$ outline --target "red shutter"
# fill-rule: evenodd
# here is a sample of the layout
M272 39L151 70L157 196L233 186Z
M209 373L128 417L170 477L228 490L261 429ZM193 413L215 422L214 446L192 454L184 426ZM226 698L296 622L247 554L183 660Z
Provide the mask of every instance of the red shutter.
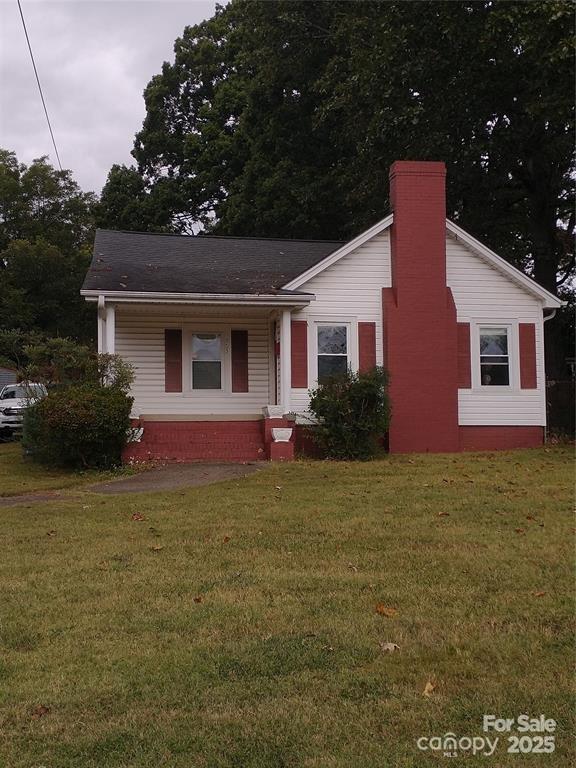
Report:
M291 386L294 388L308 388L308 376L307 327L307 321L291 321Z
M182 331L179 329L165 329L164 333L165 337L164 343L165 347L165 392L182 392Z
M519 323L519 346L520 368L520 381L522 389L533 389L537 388L536 350L535 325L531 323Z
M248 330L231 330L231 348L232 392L249 392L248 348Z
M359 363L359 371L364 372L372 370L376 365L376 324L373 322L358 322L358 341Z
M471 363L470 340L470 323L458 323L457 328L458 384L458 388L463 389L469 389L471 386Z

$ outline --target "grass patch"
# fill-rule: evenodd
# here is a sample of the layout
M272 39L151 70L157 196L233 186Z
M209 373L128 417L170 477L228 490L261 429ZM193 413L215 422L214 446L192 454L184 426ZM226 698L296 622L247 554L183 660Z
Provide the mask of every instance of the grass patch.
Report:
M76 472L55 468L48 468L35 463L30 459L24 456L21 444L17 442L0 444L0 497L5 497L37 492L66 489L96 482L117 476L134 473L136 470L130 467L122 467L115 471L101 472L93 470L81 472Z
M571 714L573 522L571 516L571 450L560 446L551 450L476 455L392 457L364 464L319 462L272 466L247 478L205 487L154 494L106 496L80 491L72 499L1 509L0 700L0 764L16 768L44 765L48 768L278 768L360 768L433 766L440 756L418 752L415 742L420 735L482 735L482 715L544 714L559 721L556 755L507 756L503 737L491 765L569 766L575 756L570 751ZM392 619L375 612L379 602L398 611ZM401 650L383 654L380 642L396 642ZM421 695L428 679L436 686L430 698Z

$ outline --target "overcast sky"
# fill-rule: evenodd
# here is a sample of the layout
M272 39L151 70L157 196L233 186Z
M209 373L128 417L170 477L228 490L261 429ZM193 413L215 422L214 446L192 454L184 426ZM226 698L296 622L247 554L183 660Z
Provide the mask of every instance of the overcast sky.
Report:
M76 180L84 190L100 192L112 163L130 164L134 135L141 126L144 115L143 91L152 76L160 72L163 61L173 61L173 44L183 29L213 15L216 3L205 0L20 0L63 167L71 169ZM15 151L21 162L29 163L33 158L46 155L57 164L33 71L16 0L0 0L0 146Z

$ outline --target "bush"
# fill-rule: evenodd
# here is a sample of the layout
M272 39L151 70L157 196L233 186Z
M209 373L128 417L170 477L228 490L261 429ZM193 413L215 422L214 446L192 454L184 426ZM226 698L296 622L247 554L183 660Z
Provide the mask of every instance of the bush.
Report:
M319 423L313 430L314 438L326 456L335 459L367 459L375 454L377 446L377 438L387 431L390 419L390 409L387 391L388 377L384 369L377 367L369 372L363 373L354 373L349 370L346 375L334 377L311 392L310 409Z
M119 464L129 428L132 399L119 387L88 383L73 385L52 390L46 397L32 405L25 412L22 445L35 461L46 464L75 468L108 468Z

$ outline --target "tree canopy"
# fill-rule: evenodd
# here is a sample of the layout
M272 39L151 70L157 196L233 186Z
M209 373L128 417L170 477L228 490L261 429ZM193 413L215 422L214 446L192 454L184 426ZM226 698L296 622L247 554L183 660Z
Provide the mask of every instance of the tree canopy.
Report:
M17 330L54 336L68 336L81 340L92 340L95 332L94 312L78 294L89 262L94 229L93 208L96 199L93 194L81 192L70 171L57 171L43 157L33 161L29 166L19 163L13 151L0 150L0 330Z
M448 211L452 218L554 292L573 267L569 230L573 225L573 79L572 4L564 0L521 2L340 2L234 0L210 19L185 31L175 44L175 60L152 79L145 91L146 117L133 151L148 192L162 184L164 201L178 231L189 231L199 223L216 234L347 239L383 216L388 206L388 168L395 159L443 159L448 165Z
M388 168L397 159L445 160L448 170L448 216L548 289L572 300L574 292L574 107L573 6L570 0L393 1L233 0L206 21L185 29L175 43L173 63L166 63L145 89L146 117L133 146L137 167L113 165L100 198L80 190L69 171L56 171L44 157L22 165L12 151L0 150L0 329L94 341L94 312L78 294L88 264L94 226L142 231L208 232L224 235L348 239L388 213ZM546 324L548 367L553 376L573 343L573 315Z

